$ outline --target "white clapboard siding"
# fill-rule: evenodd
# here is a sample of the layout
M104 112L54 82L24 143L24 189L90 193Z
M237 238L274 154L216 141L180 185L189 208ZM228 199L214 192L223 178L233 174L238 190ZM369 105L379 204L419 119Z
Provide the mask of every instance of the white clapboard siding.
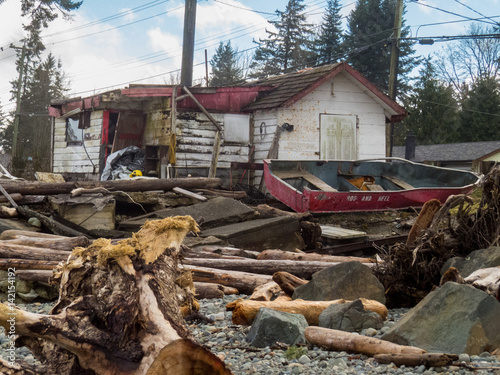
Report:
M56 118L54 122L53 164L53 173L98 173L99 160L101 140L103 111L95 111L91 113L90 127L84 129L84 145L69 145L66 141L66 121L62 118Z

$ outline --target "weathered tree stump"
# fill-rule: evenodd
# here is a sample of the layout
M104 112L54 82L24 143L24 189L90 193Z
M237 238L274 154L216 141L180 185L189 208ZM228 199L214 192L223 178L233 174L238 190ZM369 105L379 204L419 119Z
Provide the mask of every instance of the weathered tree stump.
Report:
M58 266L54 282L60 283L60 299L49 315L43 315L26 312L16 308L15 331L18 336L16 344L28 346L43 364L49 374L111 374L115 375L158 374L231 374L222 361L212 353L195 343L184 322L180 308L191 310L194 303L192 278L189 273L180 275L178 269L178 258L180 246L185 235L191 231L198 231L196 223L191 217L186 216L146 222L142 229L131 238L112 244L110 240L100 239L85 248L75 248L69 261ZM0 324L7 328L12 306L0 303Z

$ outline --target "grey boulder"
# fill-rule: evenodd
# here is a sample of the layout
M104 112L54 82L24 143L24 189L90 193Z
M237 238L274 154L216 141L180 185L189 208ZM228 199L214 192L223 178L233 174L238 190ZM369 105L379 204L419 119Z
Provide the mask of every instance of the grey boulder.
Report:
M486 351L493 351L500 346L500 303L495 298L480 290L469 285L447 282L441 287L430 293L415 307L403 316L382 338L397 344L414 346L422 348L430 352L441 352L453 354L466 353L470 355L478 355Z
M304 332L308 325L307 321L303 315L283 312L261 307L258 312L254 321L247 335L246 340L251 343L253 347L265 347L273 345L277 342L293 345L306 342Z
M378 301L385 305L385 291L383 286L379 280L375 277L370 268L356 261L351 261L338 264L315 273L309 283L300 286L295 289L292 298L314 301L326 301L338 299L354 300L360 298L364 298Z

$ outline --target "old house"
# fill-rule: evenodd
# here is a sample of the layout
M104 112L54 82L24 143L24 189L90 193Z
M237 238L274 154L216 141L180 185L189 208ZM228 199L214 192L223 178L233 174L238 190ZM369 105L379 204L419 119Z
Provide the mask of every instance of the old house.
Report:
M469 170L478 173L487 173L496 163L500 162L500 141L486 141L482 142L472 142L443 144L425 145L416 145L414 151L410 153L411 157L410 160L431 165L458 169ZM393 147L393 156L404 158L406 154L405 146Z
M85 98L73 98L53 102L49 109L53 122L53 150L52 171L71 179L98 179L102 172L107 155L131 145L144 149L146 162L144 173L151 176L206 176L210 173L223 177L228 177L231 162L259 162L266 158L295 159L356 159L385 157L385 123L402 121L407 112L346 63L339 63L277 76L235 87L203 88L199 87L185 88L163 85L134 85ZM254 183L258 183L259 176L257 171Z

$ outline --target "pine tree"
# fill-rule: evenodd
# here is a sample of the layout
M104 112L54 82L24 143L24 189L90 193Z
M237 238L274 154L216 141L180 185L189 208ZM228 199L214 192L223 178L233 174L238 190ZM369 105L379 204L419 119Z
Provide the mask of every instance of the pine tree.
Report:
M266 30L269 38L256 42L259 46L256 51L251 66L252 72L251 76L261 78L271 75L275 75L281 72L292 71L306 67L312 64L312 46L311 37L312 35L311 24L306 23L306 17L304 13L305 5L302 4L304 0L289 0L284 12L276 10L276 13L280 19L277 21L268 21L276 28L277 32Z
M358 0L355 8L348 18L348 31L345 35L344 47L346 51L347 61L357 70L380 89L387 92L388 88L390 64L391 38L393 34L396 2L394 0ZM399 50L398 83L397 92L404 93L409 89L408 76L412 69L418 65L419 61L413 56L415 52L412 46L412 42L399 40ZM404 26L404 19L401 34L402 39L409 35L409 29Z
M23 79L19 86L18 79L11 81L13 97L16 97L19 87L21 92L21 113L30 113L32 104L28 103L23 103L24 99L28 100L31 94L30 92L37 89L36 85L40 78L35 76L42 73L39 71L44 63L41 59L41 55L45 48L40 36L42 28L48 27L48 24L57 18L61 14L67 19L71 11L79 8L83 1L75 2L72 0L45 0L41 1L25 0L21 0L21 8L22 16L27 16L31 22L23 26L28 35L24 40L25 49L24 60L20 49L17 50L18 57L15 63L19 72L23 66ZM34 138L32 142L28 136L32 137L38 129L25 115L19 116L16 156L13 154L12 167L14 175L20 175L26 172L26 163L29 158L33 159L33 144L38 145L38 139ZM44 113L50 101L48 102L39 102L45 104ZM7 129L4 135L9 135L9 130ZM54 59L51 55L49 59ZM50 152L50 142L48 148Z
M210 86L221 86L229 84L235 84L243 79L242 69L239 65L238 60L236 57L237 51L232 48L230 41L229 40L226 44L220 43L210 62L212 68L212 72L210 82Z
M53 55L49 54L47 58L37 66L33 68L33 73L27 80L25 90L21 101L17 148L21 151L17 158L13 159L13 167L16 175L28 178L32 177L31 168L35 171L50 171L51 124L47 109L53 99L64 97L65 92L67 92L66 81L60 61L56 61ZM1 134L11 143L13 133L11 125Z
M423 68L419 72L419 76L416 82L414 90L404 101L404 105L410 115L404 120L402 124L398 124L395 129L395 144L404 144L404 138L407 132L411 131L415 134L418 144L436 144L458 142L457 132L459 121L459 107L453 90L451 86L445 84L439 80L435 68L430 59L425 60Z
M465 142L500 140L500 88L498 83L494 77L485 77L478 79L464 96L462 104L462 109L460 113L460 141Z
M316 55L316 65L327 64L336 62L341 58L343 33L342 31L340 9L339 0L328 0L326 13L323 17L323 21L320 29L319 36L314 42L314 51Z

